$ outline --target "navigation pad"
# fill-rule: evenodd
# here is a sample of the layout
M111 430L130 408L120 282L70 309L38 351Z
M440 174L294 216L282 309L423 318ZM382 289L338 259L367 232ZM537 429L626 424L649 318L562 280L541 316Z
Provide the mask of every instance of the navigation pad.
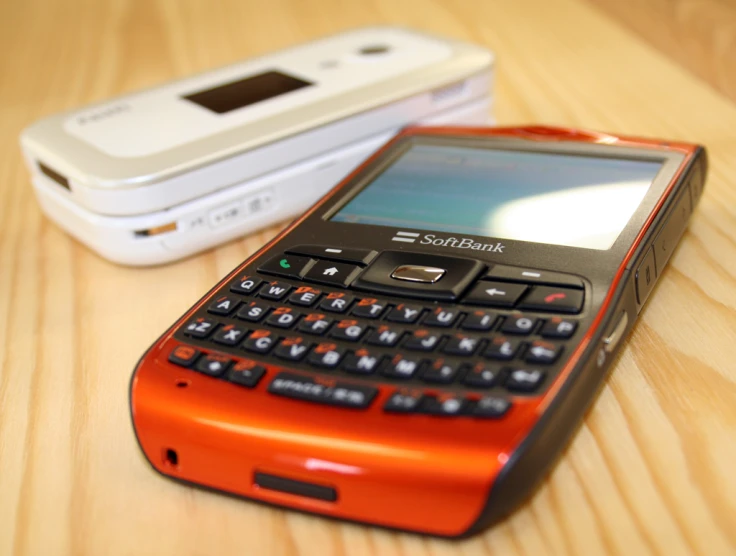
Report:
M391 295L446 301L456 300L461 294L477 277L484 269L484 265L476 260L430 254L395 251L383 251L373 262L366 271L351 284L353 289ZM401 267L418 267L434 270L436 275L442 269L441 278L433 282L428 281L412 281L391 277Z

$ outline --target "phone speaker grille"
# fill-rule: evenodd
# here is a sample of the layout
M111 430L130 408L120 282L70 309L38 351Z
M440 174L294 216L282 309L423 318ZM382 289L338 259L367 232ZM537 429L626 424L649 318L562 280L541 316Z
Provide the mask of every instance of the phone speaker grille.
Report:
M334 488L307 482L287 478L260 472L254 473L254 484L261 488L325 501L334 502L337 500L337 492Z

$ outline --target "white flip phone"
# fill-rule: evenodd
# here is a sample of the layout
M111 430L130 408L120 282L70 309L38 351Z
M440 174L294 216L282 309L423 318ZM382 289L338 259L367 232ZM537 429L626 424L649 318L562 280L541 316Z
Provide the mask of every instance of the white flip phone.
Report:
M23 130L21 144L41 208L52 220L103 257L122 264L146 265L170 262L301 213L402 127L411 124L489 124L494 55L485 48L394 27L372 27L350 31L63 114L47 117Z

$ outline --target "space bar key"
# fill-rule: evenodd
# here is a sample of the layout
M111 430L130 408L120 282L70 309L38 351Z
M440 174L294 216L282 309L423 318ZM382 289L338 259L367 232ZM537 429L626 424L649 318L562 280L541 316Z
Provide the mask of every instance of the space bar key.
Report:
M316 379L294 373L280 372L271 382L268 387L268 392L272 394L307 401L350 408L363 409L368 408L378 392L378 388L336 381L330 378L322 378Z

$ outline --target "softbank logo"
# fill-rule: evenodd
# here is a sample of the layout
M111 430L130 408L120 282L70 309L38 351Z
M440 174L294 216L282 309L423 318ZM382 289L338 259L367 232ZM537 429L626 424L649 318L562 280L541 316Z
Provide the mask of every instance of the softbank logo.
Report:
M500 253L504 252L504 245L499 242L486 244L477 242L473 238L438 237L433 234L425 234L419 241L420 244L461 249L469 249L473 250ZM391 241L410 243L415 243L421 234L418 233L397 231Z
M421 234L410 232L398 231L392 239L392 241L400 242L413 243L417 240L416 239Z

